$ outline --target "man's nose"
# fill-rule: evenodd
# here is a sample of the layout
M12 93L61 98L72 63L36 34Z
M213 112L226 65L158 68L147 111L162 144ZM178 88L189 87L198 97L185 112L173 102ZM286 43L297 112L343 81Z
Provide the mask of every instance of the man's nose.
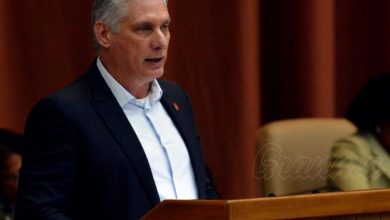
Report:
M166 49L168 45L169 39L169 32L164 32L160 30L158 30L153 34L153 38L151 42L151 45L152 49L157 50L162 49Z

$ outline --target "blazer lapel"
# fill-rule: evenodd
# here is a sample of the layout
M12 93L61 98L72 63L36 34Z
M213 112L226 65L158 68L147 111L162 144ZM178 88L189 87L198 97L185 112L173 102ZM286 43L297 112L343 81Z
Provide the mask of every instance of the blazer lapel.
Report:
M138 177L146 190L153 205L157 204L160 202L157 189L154 182L153 176L144 151L134 131L112 93L97 69L96 65L93 65L88 73L89 77L89 82L94 99L92 103L101 118L107 126L108 129L116 140L128 158L132 167L134 167Z
M191 110L186 101L181 98L175 98L174 94L170 94L169 89L165 88L164 84L159 81L160 84L163 90L163 95L161 99L162 104L168 113L182 137L185 143L190 157L193 170L196 182L197 183L198 195L200 199L204 199L206 197L205 192L205 187L204 183L205 175L205 170L200 147L198 141L194 135L197 135L192 119L192 115L188 114Z

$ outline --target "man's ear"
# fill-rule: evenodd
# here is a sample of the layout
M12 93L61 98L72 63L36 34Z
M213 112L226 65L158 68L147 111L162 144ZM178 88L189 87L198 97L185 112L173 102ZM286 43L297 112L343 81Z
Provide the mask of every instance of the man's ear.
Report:
M111 31L107 26L107 25L102 22L99 21L95 23L94 28L95 35L97 40L101 47L105 48L109 48L111 44L111 36L112 32Z

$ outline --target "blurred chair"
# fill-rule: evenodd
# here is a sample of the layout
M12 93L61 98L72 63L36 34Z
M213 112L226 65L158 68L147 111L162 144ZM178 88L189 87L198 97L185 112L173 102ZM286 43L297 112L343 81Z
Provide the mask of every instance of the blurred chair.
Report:
M328 118L302 118L298 119L283 120L269 123L259 128L256 135L257 143L257 150L256 161L254 167L254 174L257 179L257 184L260 195L265 196L274 196L301 194L328 191L326 174L331 147L339 138L347 136L356 131L355 125L344 119Z

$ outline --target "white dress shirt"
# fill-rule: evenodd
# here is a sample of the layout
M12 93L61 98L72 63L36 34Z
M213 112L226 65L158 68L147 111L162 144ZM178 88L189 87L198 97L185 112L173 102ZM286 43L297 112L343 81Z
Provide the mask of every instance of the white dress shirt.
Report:
M157 80L152 81L150 90L147 96L142 99L137 99L118 83L105 68L99 58L97 60L97 66L104 79L116 98L126 116L135 132L142 146L148 160L158 192L161 201L167 199L197 199L198 195L193 171L188 151L182 138L173 122L160 102L163 92L158 84Z

